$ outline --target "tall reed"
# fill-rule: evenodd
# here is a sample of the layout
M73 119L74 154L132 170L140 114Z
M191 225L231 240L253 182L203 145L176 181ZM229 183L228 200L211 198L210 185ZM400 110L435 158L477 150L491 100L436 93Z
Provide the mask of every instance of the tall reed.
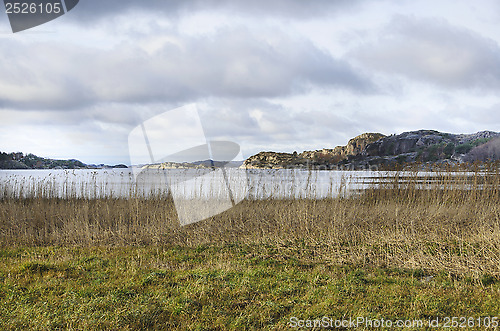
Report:
M368 264L442 270L458 273L489 273L500 276L500 176L497 166L463 169L436 169L430 174L423 175L418 169L390 172L373 182L372 187L357 194L334 194L330 197L318 199L293 194L285 199L246 199L228 211L197 223L182 227L178 223L173 198L166 192L157 191L144 192L132 187L128 198L118 197L91 198L74 194L64 199L53 194L57 189L49 182L35 188L36 194L26 194L21 197L14 196L10 187L0 187L0 246L35 246L58 245L72 246L109 245L174 245L195 246L205 244L225 244L237 242L252 244L269 243L286 246L298 242L314 246L334 263L351 264ZM277 177L274 189L283 189ZM258 181L254 181L252 190L259 190ZM314 174L310 174L310 181L314 181Z

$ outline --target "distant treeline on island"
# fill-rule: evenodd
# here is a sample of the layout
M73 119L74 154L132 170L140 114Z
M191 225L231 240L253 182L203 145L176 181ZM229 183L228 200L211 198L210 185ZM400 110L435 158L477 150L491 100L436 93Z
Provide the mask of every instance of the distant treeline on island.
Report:
M10 153L0 152L0 169L91 169L114 168L128 168L127 166L122 164L110 166L102 164L96 165L92 164L88 165L76 159L64 160L58 160L40 157L30 153L26 155L20 152Z

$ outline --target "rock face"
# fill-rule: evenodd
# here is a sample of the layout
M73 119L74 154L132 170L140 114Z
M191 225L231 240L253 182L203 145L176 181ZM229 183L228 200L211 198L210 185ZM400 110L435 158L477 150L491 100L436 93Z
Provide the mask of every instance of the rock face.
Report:
M386 156L403 154L415 152L418 148L437 144L450 140L445 138L446 134L439 133L438 131L428 130L421 130L419 131L406 132L399 135L392 135L368 145L362 153L363 156Z
M500 139L500 132L484 131L472 134L456 134L444 133L433 130L419 130L388 136L378 133L365 133L350 140L346 146L338 146L332 149L325 149L313 151L305 151L299 154L264 152L259 153L247 159L241 168L254 169L314 168L319 169L335 169L340 167L351 169L370 169L374 166L387 166L409 162L420 162L429 164L436 163L459 163L474 160L500 160Z
M338 162L347 159L348 156L356 155L362 152L366 146L381 139L385 137L385 135L378 133L364 133L354 138L350 139L346 146L338 146L333 149L325 149L313 151L306 151L299 154L300 157L307 159L315 159L328 158L332 160L336 160Z
M300 167L304 164L305 166L304 160L295 153L292 154L288 153L266 152L261 152L247 159L240 168L253 169L283 169L295 167Z
M274 169L297 168L323 167L327 170L330 166L345 160L350 156L356 155L362 152L366 146L386 136L379 133L365 133L350 140L346 146L338 146L332 149L326 149L311 151L305 151L299 154L295 153L261 152L247 159L241 167L249 169Z
M417 131L406 132L398 135L391 135L369 145L357 156L352 159L354 165L387 165L394 163L414 162L431 163L459 163L471 160L468 154L475 148L482 145L495 138L500 137L500 133L489 131L484 131L472 134L454 134L444 133L432 130L421 130Z

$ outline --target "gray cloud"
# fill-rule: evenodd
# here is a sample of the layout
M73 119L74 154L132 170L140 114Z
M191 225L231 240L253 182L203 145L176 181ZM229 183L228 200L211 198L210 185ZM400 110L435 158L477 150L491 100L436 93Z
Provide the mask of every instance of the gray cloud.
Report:
M444 20L432 19L420 19L399 16L383 31L384 35L377 40L360 47L351 53L352 56L366 66L382 72L399 74L409 78L426 81L449 88L474 88L497 89L500 85L500 47L495 41L486 38L471 30L451 25Z
M294 150L301 151L308 149L328 147L344 144L350 138L359 133L359 119L349 118L338 114L328 109L323 109L304 111L294 111L289 108L278 103L260 100L222 100L210 100L202 110L202 119L207 135L211 139L225 139L239 143L245 156L249 156L263 150L273 149L290 152Z
M401 16L389 22L395 13L413 13L417 16L429 15L426 8L434 5L430 0L417 4L411 1L364 5L367 1L299 0L184 0L180 1L156 0L83 0L69 14L41 28L14 35L10 34L6 15L2 16L5 33L0 39L0 139L4 150L32 152L45 156L76 157L88 162L127 162L127 134L139 123L161 113L193 102L207 106L201 117L209 138L230 140L241 144L245 157L263 150L301 151L345 144L349 138L366 131L377 131L387 134L424 128L455 132L469 132L487 129L498 130L498 99L494 95L500 84L500 46L472 29L496 37L483 23L484 15L463 20L464 27L454 26L444 20ZM458 22L447 14L467 17L464 7L445 0L433 14ZM482 6L483 11L494 11L491 4ZM449 96L448 100L435 97L435 93ZM380 24L388 24L385 29L379 29Z
M208 37L187 37L171 36L176 42L164 42L152 51L138 46L140 40L121 44L109 50L103 50L50 43L25 45L11 40L0 40L0 55L3 60L0 64L0 104L14 108L59 109L78 108L104 102L140 103L190 101L209 96L247 98L284 96L305 91L311 86L337 87L362 92L372 91L372 84L344 61L333 57L307 41L277 32L260 35L244 29L226 29Z
M295 0L255 0L251 1L243 0L188 0L176 1L154 0L143 1L137 0L117 0L95 1L82 0L72 13L74 17L84 22L102 19L106 19L124 13L131 13L141 11L147 11L170 17L198 11L211 10L224 10L243 15L276 16L298 18L306 18L346 10L365 0L317 0L313 1Z

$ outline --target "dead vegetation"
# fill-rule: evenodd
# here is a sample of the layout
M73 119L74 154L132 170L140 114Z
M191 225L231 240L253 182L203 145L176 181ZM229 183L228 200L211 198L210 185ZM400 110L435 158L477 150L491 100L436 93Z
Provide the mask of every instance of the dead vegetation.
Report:
M76 198L63 199L43 196L21 199L5 196L0 199L0 242L2 246L150 246L182 246L195 247L199 245L236 243L251 244L269 243L279 245L293 242L316 247L317 253L338 264L359 264L429 270L444 270L459 274L488 273L500 278L500 177L497 166L488 169L472 169L472 173L461 175L443 170L431 178L421 178L417 172L395 173L382 184L355 196L321 199L289 199L245 200L234 208L204 221L182 227L178 223L173 201L167 197L82 199Z

